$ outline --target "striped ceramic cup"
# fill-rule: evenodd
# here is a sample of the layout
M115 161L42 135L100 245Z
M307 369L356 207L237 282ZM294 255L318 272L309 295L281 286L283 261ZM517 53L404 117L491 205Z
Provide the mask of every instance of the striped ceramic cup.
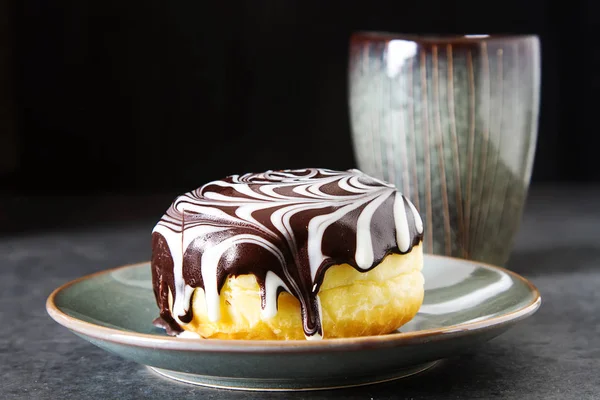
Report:
M505 36L473 35L446 37L414 36L368 32L353 35L350 42L349 97L353 143L359 169L393 183L418 207L425 225L425 252L448 255L502 265L508 260L516 231L519 226L530 180L537 134L540 87L540 43L536 36Z

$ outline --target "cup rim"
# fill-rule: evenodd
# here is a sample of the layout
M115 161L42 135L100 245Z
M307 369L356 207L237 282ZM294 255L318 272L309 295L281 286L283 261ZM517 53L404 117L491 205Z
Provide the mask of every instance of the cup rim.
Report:
M447 43L453 43L468 44L499 40L504 41L514 41L530 39L539 39L539 36L535 34L497 34L493 33L469 34L423 34L395 32L372 30L358 30L351 33L351 41L363 41L367 40L388 42L394 40L403 40L426 44Z

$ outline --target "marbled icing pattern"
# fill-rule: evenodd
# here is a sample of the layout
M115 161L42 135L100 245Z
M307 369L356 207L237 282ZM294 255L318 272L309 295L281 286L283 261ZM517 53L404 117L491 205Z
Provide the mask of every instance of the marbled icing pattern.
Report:
M277 314L277 295L282 291L289 292L300 301L304 329L307 339L317 339L323 336L318 294L326 269L332 265L347 263L360 271L368 271L377 265L389 253L407 253L423 239L423 224L415 206L391 185L356 170L338 171L323 169L301 169L237 175L208 183L198 189L178 197L153 230L152 270L154 290L160 309L160 318L155 322L172 333L182 332L181 326L191 321L191 298L196 288L204 288L209 319L219 321L219 291L229 275L255 274L260 287L263 315L267 318ZM170 294L173 298L172 311L169 306Z

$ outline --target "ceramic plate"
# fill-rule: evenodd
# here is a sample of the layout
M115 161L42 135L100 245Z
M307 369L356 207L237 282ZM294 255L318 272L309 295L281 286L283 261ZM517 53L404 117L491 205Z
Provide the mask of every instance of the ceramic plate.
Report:
M137 264L100 272L68 283L52 292L47 302L47 309L52 318L86 340L106 350L148 366L158 373L177 380L208 386L255 390L311 390L355 386L392 380L425 370L442 358L459 354L498 335L516 323L533 314L541 304L539 292L531 283L515 273L496 267L447 257L425 256L423 273L425 277L425 300L417 316L399 331L388 335L315 341L262 341L208 340L169 337L151 323L158 313L153 294L149 263Z

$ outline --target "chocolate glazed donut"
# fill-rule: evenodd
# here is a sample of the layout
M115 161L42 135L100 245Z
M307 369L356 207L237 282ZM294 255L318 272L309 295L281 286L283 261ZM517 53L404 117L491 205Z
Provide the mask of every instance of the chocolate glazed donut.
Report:
M330 266L347 263L358 271L365 272L375 267L390 253L406 254L422 241L423 225L417 210L394 186L371 177L357 170L337 171L322 169L299 169L230 176L210 183L177 198L153 230L152 239L152 284L161 315L153 322L173 335L183 331L181 326L192 320L191 299L196 287L204 289L208 314L212 322L220 319L219 293L227 277L254 274L260 287L262 314L266 317L276 315L278 294L285 290L299 300L304 332L307 339L319 339L323 335L318 293L326 271ZM172 308L168 305L172 295Z

